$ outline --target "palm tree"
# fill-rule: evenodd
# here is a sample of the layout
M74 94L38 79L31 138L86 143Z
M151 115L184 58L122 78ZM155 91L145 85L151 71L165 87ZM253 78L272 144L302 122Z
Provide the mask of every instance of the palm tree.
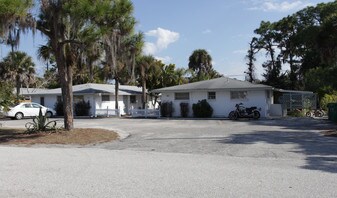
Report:
M102 33L102 42L104 46L105 57L105 61L106 65L109 69L110 78L115 79L115 109L118 109L118 96L119 84L121 80L121 75L127 66L127 65L135 65L126 60L134 60L135 55L137 51L140 51L137 42L128 42L128 39L130 39L133 33L136 22L135 18L132 16L133 10L133 3L129 0L118 0L111 3L106 8L103 13L106 13L101 17L95 17L95 22L100 29ZM141 34L137 37L140 39L134 39L135 41L143 39ZM135 72L134 71L134 67L132 66L131 73ZM126 56L128 51L130 52L130 56Z
M195 72L196 72L197 76L198 79L202 77L203 76L207 76L207 75L212 69L212 59L211 57L206 50L202 49L196 49L198 50L194 50L192 54L189 58L189 65L188 63L189 69L190 69Z
M4 58L2 72L2 77L5 79L16 82L15 83L17 97L17 101L19 99L20 91L20 89L24 83L25 84L27 88L31 83L33 83L35 72L35 65L32 60L33 59L24 52L20 52L18 51L16 52L11 52Z
M147 98L146 95L146 82L148 78L149 75L148 70L155 64L156 60L153 56L149 55L145 55L147 56L142 56L138 57L137 62L137 67L139 68L140 72L140 79L142 87L142 108L145 109L146 107Z
M189 71L183 68L179 68L175 70L175 84L178 85L186 84L188 82L186 78L186 75L188 72Z
M25 32L29 29L35 30L31 28L34 27L35 22L32 16L28 13L29 9L33 6L33 0L12 0L10 1L1 1L0 4L0 43L4 43L11 46L13 52L15 47L19 46L20 39L20 35L21 31Z
M93 2L89 0L73 0L59 1L41 0L40 5L40 12L37 24L37 29L41 31L48 39L50 43L51 51L55 58L57 68L60 78L63 101L64 119L64 126L66 130L71 130L73 127L73 96L72 91L73 69L78 63L81 53L83 50L83 42L80 37L81 34L87 33L95 37L99 34L92 33L93 27L90 22L92 18L100 13L95 9L105 2L97 1Z

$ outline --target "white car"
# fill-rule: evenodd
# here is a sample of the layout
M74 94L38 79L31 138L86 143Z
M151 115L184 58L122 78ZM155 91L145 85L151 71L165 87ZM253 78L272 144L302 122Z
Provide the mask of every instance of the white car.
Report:
M56 115L56 112L52 109L45 107L37 103L27 102L23 102L25 103L21 103L14 107L11 107L9 111L7 112L5 112L5 116L8 117L19 120L25 117L34 117L39 115L39 111L41 107L42 110L42 114L48 116L46 117L51 117L54 115Z

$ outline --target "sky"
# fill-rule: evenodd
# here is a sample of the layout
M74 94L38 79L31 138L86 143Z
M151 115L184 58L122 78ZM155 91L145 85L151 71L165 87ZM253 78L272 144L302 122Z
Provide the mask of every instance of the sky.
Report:
M194 50L199 49L206 49L211 56L214 69L225 76L244 80L244 71L247 69L245 57L248 49L250 40L254 35L254 30L258 28L261 21L268 21L275 22L308 6L316 5L317 3L332 2L328 0L132 0L134 7L134 15L137 21L136 31L142 31L145 35L145 45L143 51L144 54L150 54L161 60L166 64L174 64L179 68L188 68L188 59ZM45 69L45 64L37 59L36 54L37 48L42 44L46 43L46 39L38 33L33 37L30 33L22 36L19 50L24 51L32 56L37 66L37 72L41 75ZM256 62L257 75L260 79L263 72L261 65L264 58L264 54L260 54L256 57L261 61ZM7 55L9 49L1 45L0 54L0 59Z

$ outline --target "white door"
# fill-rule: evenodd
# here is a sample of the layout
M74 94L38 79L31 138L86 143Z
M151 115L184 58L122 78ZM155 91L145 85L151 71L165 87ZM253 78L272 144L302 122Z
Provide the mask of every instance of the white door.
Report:
M31 113L32 113L31 116L38 116L39 114L40 108L41 106L37 104L32 103L34 104L32 104ZM43 111L44 109L42 107L42 111L43 115L46 113Z
M24 115L25 116L32 116L33 110L32 106L29 102L28 104L23 104L20 109Z

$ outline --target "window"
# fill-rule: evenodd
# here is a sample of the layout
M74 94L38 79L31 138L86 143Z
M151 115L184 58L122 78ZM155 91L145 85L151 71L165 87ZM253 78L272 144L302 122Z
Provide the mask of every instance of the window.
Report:
M110 101L110 95L102 95L102 101Z
M231 98L232 99L247 99L247 91L232 91L230 92Z
M35 108L40 108L41 106L37 104L34 104L33 102L32 107Z
M208 99L212 100L216 99L216 92L208 92Z
M82 95L74 95L73 98L74 103L76 103L84 100L84 96Z
M24 103L23 108L32 108L31 104L25 104Z
M133 103L137 103L136 96L134 95L130 95L130 103L135 104Z
M58 102L62 101L62 97L61 96L57 96L57 101L60 101Z
M266 91L267 99L270 99L270 92L268 91Z
M188 92L185 92L181 93L175 93L175 100L189 100L189 93Z

